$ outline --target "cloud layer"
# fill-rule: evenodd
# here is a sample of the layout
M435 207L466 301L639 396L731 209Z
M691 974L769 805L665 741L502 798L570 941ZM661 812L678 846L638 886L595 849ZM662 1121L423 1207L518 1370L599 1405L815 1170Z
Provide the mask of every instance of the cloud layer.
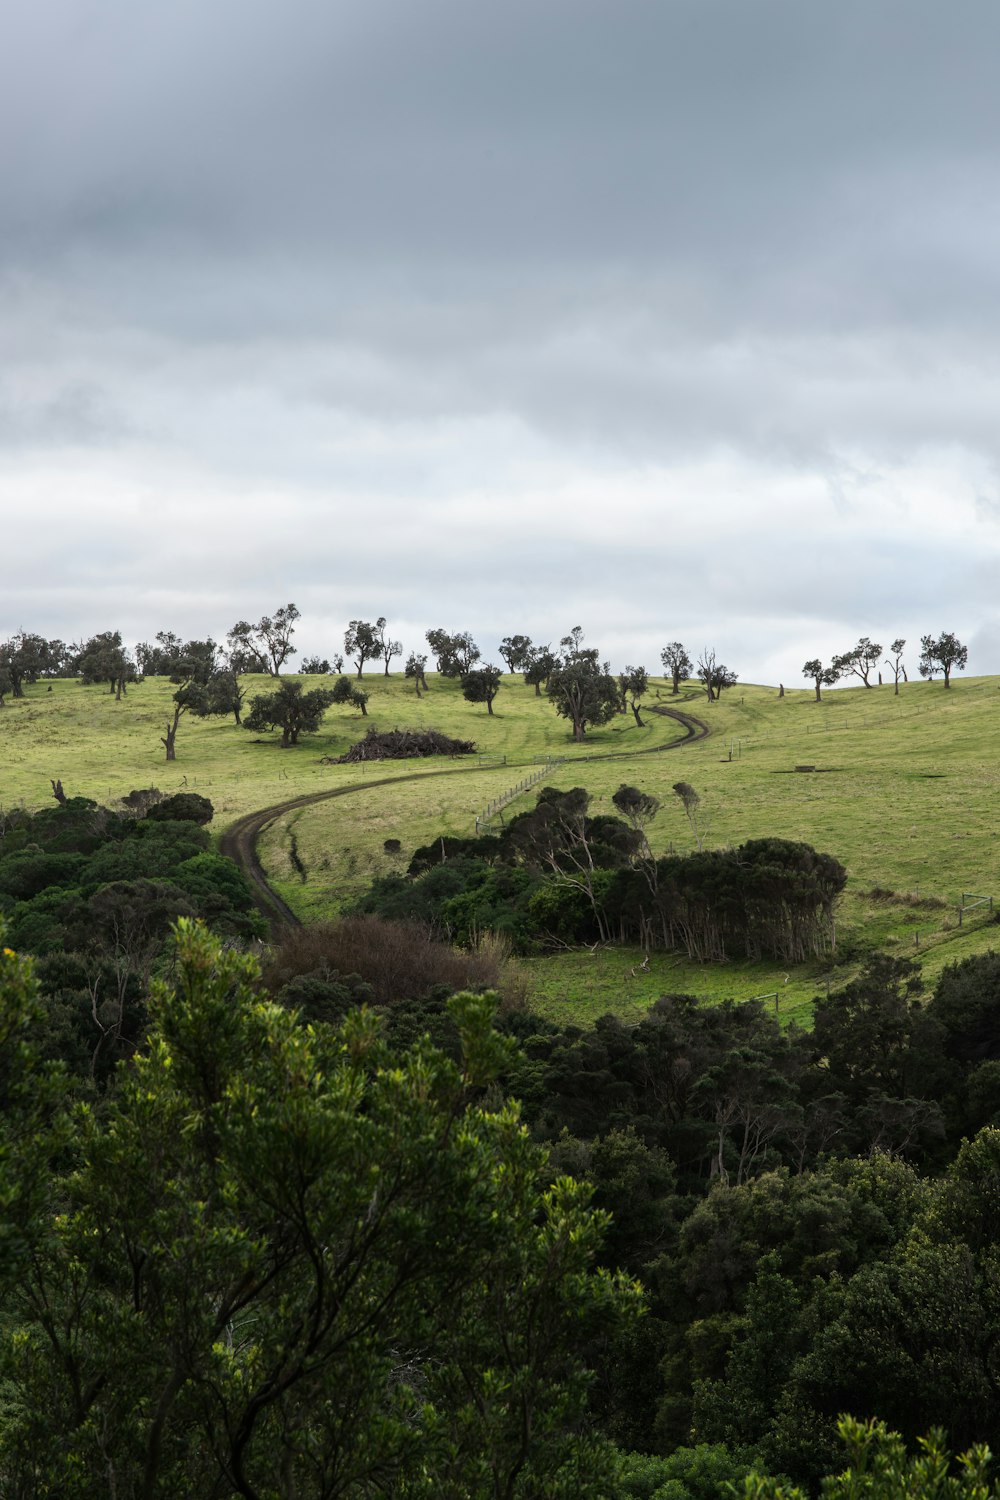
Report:
M1000 14L988 1L887 0L808 8L793 0L513 0L501 7L437 0L334 6L314 0L139 6L119 0L43 0L10 21L0 70L0 496L5 558L0 635L20 626L69 637L104 628L214 632L294 598L305 649L333 650L349 617L385 614L410 649L430 624L472 630L487 651L514 630L550 640L578 622L613 660L655 664L666 639L711 646L746 679L798 681L803 659L844 649L856 639L954 630L971 643L970 671L1000 671L997 298L1000 104L993 76Z

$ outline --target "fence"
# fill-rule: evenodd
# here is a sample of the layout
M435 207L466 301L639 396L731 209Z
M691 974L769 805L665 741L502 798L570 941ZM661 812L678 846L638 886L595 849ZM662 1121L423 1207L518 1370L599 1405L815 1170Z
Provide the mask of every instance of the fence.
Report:
M545 778L559 761L549 758L538 770L533 772L501 795L487 804L486 808L475 818L475 830L477 835L487 830L493 819L502 813L502 809Z

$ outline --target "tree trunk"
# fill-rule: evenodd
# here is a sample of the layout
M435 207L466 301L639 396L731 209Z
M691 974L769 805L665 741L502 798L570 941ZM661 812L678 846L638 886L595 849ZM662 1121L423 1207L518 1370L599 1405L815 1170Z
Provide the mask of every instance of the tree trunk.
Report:
M167 762L176 760L175 743L177 730L182 710L179 705L175 707L173 721L167 723L165 736L161 738L161 742L165 745Z
M644 723L641 719L639 709L637 705L634 702L631 706L637 727L641 728L645 727Z
M821 702L821 686L819 680L815 680L815 698L817 702Z
M541 685L540 681L536 680L534 684L535 696L541 696Z
M487 701L488 714L493 717L492 699L488 698Z
M360 704L361 713L364 718L368 716L366 704L363 700Z

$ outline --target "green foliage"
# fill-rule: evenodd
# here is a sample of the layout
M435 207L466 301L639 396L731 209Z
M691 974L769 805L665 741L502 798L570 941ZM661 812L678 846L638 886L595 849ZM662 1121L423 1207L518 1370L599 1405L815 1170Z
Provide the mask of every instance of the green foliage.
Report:
M297 746L301 732L314 732L318 729L326 708L335 700L332 692L322 689L316 689L306 692L298 682L284 681L272 694L256 695L251 699L250 713L244 718L243 727L251 731L271 730L280 728L282 733L281 747Z
M582 1351L638 1310L637 1294L626 1280L592 1269L604 1220L587 1206L588 1191L563 1178L543 1193L537 1184L543 1160L511 1109L475 1102L508 1053L491 1029L489 1001L466 995L453 1004L464 1057L459 1067L425 1044L392 1058L363 1012L335 1032L302 1028L290 1013L254 997L254 966L184 922L179 928L175 985L156 990L151 1035L102 1116L80 1116L77 1170L61 1184L66 1208L49 1224L45 1248L8 1296L5 1404L0 1423L0 1472L5 1493L105 1493L111 1473L117 1494L347 1494L378 1490L402 1496L468 1496L605 1495L614 1457L600 1438L583 1436L588 1374ZM4 1004L17 1004L17 985L4 987Z

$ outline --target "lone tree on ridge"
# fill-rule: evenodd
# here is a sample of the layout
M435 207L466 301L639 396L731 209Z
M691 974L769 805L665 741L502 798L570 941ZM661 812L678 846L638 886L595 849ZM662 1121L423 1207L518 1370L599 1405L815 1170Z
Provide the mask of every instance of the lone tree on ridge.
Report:
M919 661L919 671L921 676L932 679L937 669L943 672L945 689L950 688L950 677L953 670L964 670L968 659L968 647L959 642L954 633L946 632L937 638L927 635L921 637L922 652Z

